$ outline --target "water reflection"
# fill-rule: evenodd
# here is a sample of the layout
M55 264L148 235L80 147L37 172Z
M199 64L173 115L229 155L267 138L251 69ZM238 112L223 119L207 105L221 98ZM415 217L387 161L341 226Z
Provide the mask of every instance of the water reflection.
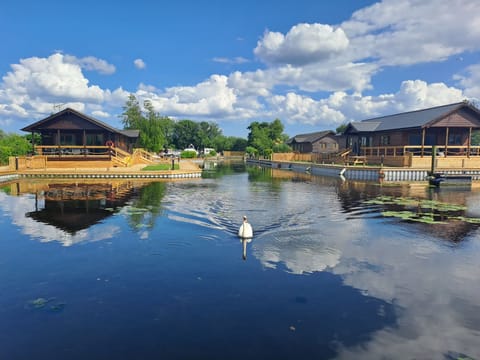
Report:
M240 241L242 244L242 259L245 260L247 259L247 244L251 243L252 241L252 239L250 238L242 238L244 239L240 239Z
M387 221L391 221L412 228L416 231L429 233L452 242L460 242L477 229L480 224L480 214L474 200L480 195L470 191L462 191L452 188L445 188L441 189L428 187L422 184L410 184L383 186L379 184L353 181L344 183L339 188L338 195L345 213L348 214L348 218L360 218L368 216L383 218Z
M391 359L402 358L435 358L454 353L479 357L478 338L480 331L480 288L476 285L480 279L477 258L480 253L479 232L478 225L460 220L460 216L478 218L480 210L478 188L468 192L445 189L433 191L425 185L403 185L387 186L383 184L347 181L267 168L248 169L248 187L237 185L246 181L243 175L236 175L227 189L223 184L206 185L201 194L186 194L180 188L170 206L180 213L189 212L180 205L195 199L202 211L196 218L208 217L209 222L198 222L233 234L232 222L243 213L247 213L256 230L255 242L251 244L251 253L267 269L277 269L293 274L311 276L316 273L329 273L341 277L343 284L359 291L368 299L378 299L394 307L395 324L372 332L368 341L348 345L343 338L338 348L337 358ZM409 204L373 204L368 202L380 196L463 206L459 208L447 211L427 210L437 214L434 223L422 223L383 216L385 210L408 210Z
M45 241L60 240L67 245L114 236L118 239L134 239L105 251L100 247L75 247L68 250L85 250L85 257L94 258L88 268L79 266L75 275L87 285L77 290L76 316L88 319L87 310L98 317L87 326L92 331L87 340L80 336L75 341L62 337L66 347L78 349L77 358L88 358L87 344L96 344L118 350L114 355L122 355L118 342L128 344L138 358L154 358L166 354L173 358L218 357L233 359L250 358L429 359L465 355L480 358L478 343L480 331L480 295L479 280L480 232L478 226L459 218L479 218L479 191L432 191L424 186L404 185L398 186L346 181L275 169L237 167L233 169L219 165L219 175L206 175L202 181L141 184L132 184L127 196L116 204L107 199L92 199L100 210L114 209L109 215L86 227L69 232L57 224L35 221L23 214L45 211L46 191L17 191L26 183L7 190L15 196L0 193L0 208L28 237ZM387 211L421 210L425 214L424 201L432 201L433 224L383 215ZM60 260L66 254L56 253L58 262L46 269L42 283L55 284L55 277L72 270ZM255 231L254 242L237 242L239 220L246 213ZM0 331L17 322L26 309L1 313ZM84 205L85 199L71 199L77 202L79 216L92 213L94 204ZM98 273L105 273L115 280L98 287ZM67 306L64 316L72 316L58 328L78 323ZM0 265L6 270L14 250L0 259ZM437 203L454 204L459 208L440 211ZM58 217L64 214L57 202L52 204ZM15 276L13 269L0 282L4 287L5 280ZM47 295L28 293L27 300ZM250 344L243 348L232 346L232 337L235 343ZM29 320L23 322L25 329L32 332ZM43 321L34 329L41 334ZM40 340L30 339L38 347L43 344ZM37 263L48 267L40 257ZM97 286L91 287L90 277ZM134 324L133 329L123 324Z
M156 218L161 215L161 201L165 192L166 184L161 182L155 183L148 186L146 182L130 181L122 181L100 182L84 180L80 182L43 180L35 181L20 181L3 186L1 191L5 210L12 212L13 221L23 228L24 233L29 234L43 242L58 241L68 246L85 241L96 241L110 239L119 234L119 226L105 223L108 218L118 214L123 215L133 230L143 232L143 237L148 237L147 231L153 227ZM100 226L91 229L95 224Z

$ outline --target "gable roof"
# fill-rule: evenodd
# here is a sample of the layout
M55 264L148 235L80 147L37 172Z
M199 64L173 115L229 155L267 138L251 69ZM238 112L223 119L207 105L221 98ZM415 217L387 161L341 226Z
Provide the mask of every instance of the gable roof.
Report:
M307 142L309 143L313 143L319 140L328 135L332 135L336 134L334 132L330 130L325 130L327 131L322 131L318 132L303 134L299 134L287 140L286 144L290 144L294 142L299 143L303 143Z
M472 110L480 116L479 110L466 102L460 102L451 104L413 111L384 116L350 123L348 127L349 128L356 132L384 131L389 130L422 127L426 127L437 120L441 119L463 107L466 107Z
M21 129L22 131L31 132L40 127L44 124L56 118L64 115L70 113L75 115L108 131L113 133L117 133L129 137L137 138L139 134L139 130L120 130L113 127L99 120L79 112L71 108L67 108L59 112L51 115L45 118L27 126Z

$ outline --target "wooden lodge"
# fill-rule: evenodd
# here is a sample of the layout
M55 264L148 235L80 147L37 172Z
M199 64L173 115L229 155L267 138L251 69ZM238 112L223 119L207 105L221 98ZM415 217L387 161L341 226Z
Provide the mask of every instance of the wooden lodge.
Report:
M46 168L48 163L50 167L92 167L101 166L105 167L118 166L128 166L137 163L152 163L152 154L135 148L139 134L139 130L118 130L101 121L70 108L60 111L21 129L32 134L33 139L36 133L40 135L40 143L33 145L32 156L25 159L18 159L14 169L24 168Z
M337 139L334 132L329 130L327 131L323 131L311 133L304 134L300 134L288 139L286 143L291 147L294 152L303 153L335 153L339 151Z
M293 152L281 154L273 153L271 161L302 161L318 163L350 165L373 165L399 167L406 167L416 169L430 169L432 164L432 150L436 149L435 165L436 169L480 169L480 146L472 144L472 134L480 129L480 110L468 102L461 102L451 104L353 122L348 124L343 134L337 135L332 131L324 131L306 134L300 134L290 138L286 143L292 147Z
M40 144L35 146L33 150L35 154L44 155L54 155L60 158L64 155L99 155L108 148L115 147L123 151L131 153L139 135L139 130L119 130L112 127L105 123L70 108L67 108L59 112L25 127L20 130L32 133L32 139L35 134L40 134Z
M351 156L362 157L370 164L381 164L389 166L396 166L420 168L430 168L433 148L437 148L436 161L436 168L480 168L480 146L472 146L471 141L473 131L480 129L480 111L468 102L461 102L447 105L375 118L362 121L349 123L343 134L346 144Z

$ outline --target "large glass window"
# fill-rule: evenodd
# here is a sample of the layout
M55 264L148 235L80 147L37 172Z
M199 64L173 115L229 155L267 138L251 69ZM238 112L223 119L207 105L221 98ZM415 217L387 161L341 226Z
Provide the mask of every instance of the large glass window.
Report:
M457 133L449 133L448 142L449 145L462 145L462 138L461 134Z
M60 136L60 145L75 145L75 134L61 133Z
M386 145L390 145L390 136L388 135L383 135L380 137L380 141L381 145L386 146Z
M103 134L86 134L86 145L93 146L99 146L104 145L104 139Z

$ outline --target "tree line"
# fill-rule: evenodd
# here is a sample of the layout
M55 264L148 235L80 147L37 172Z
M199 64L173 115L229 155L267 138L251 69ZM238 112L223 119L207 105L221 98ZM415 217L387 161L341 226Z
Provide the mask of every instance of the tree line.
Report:
M231 151L243 151L255 156L268 156L273 152L283 152L291 150L285 143L289 136L283 133L284 127L280 120L276 119L272 122L253 122L247 129L249 130L248 139L231 136L224 136L217 123L204 121L198 122L186 119L180 120L173 120L156 112L150 100L144 100L143 109L135 95L130 94L123 108L121 119L125 129L138 129L140 133L137 146L149 151L157 153L166 149L186 149L191 143L196 149L213 148L216 152Z
M230 151L236 151L245 152L252 156L268 156L275 152L287 152L291 149L284 143L289 137L284 132L284 126L280 120L276 119L272 122L262 122L254 121L247 127L249 131L247 139L240 137L224 136L217 123L204 121L198 122L186 119L180 120L174 120L155 111L151 101L145 100L142 107L134 94L130 94L123 108L121 119L124 129L134 129L139 130L139 138L136 147L141 147L148 151L158 153L167 149L186 149L191 143L198 149L211 148L217 152ZM32 135L7 134L0 129L0 165L8 164L9 157L16 156L24 156L32 153ZM40 136L35 133L35 143L40 145Z
M182 120L174 120L162 115L155 111L150 100L145 100L143 104L143 111L137 98L131 93L123 109L121 119L125 129L136 129L140 131L137 147L141 147L148 151L157 153L167 149L182 149L187 148L190 144L194 145L197 149L212 148L218 151L230 150L233 151L245 151L247 144L247 140L239 137L228 136L224 136L222 131L216 123L204 121L198 122L186 119Z

